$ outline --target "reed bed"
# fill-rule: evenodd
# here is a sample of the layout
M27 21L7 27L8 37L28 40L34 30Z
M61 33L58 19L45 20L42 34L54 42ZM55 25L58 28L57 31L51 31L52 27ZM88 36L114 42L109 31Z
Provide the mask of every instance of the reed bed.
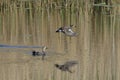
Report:
M120 56L120 35L119 37L120 31L120 11L119 0L108 1L100 0L91 1L89 0L86 1L82 0L0 0L0 44L23 45L46 45L51 50L60 53L65 53L65 56L51 56L47 57L45 61L42 61L41 58L36 58L26 55L21 52L2 52L1 50L0 57L0 80L120 80L120 62L119 64ZM67 72L63 72L55 68L54 65L56 63L63 63L69 60L76 60L80 63L71 70L76 71L71 74ZM62 26L68 26L73 24L77 26L73 30L80 34L76 37L68 37L61 33L55 33L56 29Z

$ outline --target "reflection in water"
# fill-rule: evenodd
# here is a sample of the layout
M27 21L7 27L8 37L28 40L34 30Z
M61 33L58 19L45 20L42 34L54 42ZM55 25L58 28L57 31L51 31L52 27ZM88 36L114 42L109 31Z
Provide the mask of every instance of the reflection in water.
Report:
M63 64L61 65L58 64L55 64L55 68L56 67L61 70L63 71L67 71L71 73L74 73L70 70L70 66L71 67L79 63L76 61L68 61Z
M75 31L74 33L72 29L73 25L71 25L68 27L64 26L66 27L61 27L55 31L57 32L61 32L68 36L72 37L77 36L77 33Z

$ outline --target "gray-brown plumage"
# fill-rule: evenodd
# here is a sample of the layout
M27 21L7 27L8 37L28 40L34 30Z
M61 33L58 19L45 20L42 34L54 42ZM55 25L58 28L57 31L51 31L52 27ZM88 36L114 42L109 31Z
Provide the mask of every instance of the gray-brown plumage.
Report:
M68 36L73 37L74 36L78 36L76 35L78 34L73 31L72 30L73 25L71 25L67 27L65 26L66 27L61 27L56 30L56 32L61 32Z
M67 71L71 73L73 72L70 70L70 66L71 67L79 63L76 61L67 61L69 62L65 62L65 63L61 65L57 64L55 64L55 67L63 71Z

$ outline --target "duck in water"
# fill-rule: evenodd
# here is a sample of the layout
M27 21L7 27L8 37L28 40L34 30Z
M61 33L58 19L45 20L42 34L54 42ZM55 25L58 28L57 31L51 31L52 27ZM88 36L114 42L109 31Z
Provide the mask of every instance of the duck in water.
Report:
M61 32L68 36L73 37L73 36L77 36L77 32L76 34L72 29L73 25L71 25L67 27L65 26L66 27L61 27L56 30L56 32Z
M54 64L56 65L54 66L62 71L67 71L71 73L73 72L70 70L70 66L71 67L79 63L76 61L69 61L67 62L63 63L65 64L60 65L58 64Z
M46 57L46 51L45 53L46 49L49 49L45 46L43 46L42 49L42 51L40 52L33 50L32 52L32 56L42 56L42 60L44 60L45 55Z

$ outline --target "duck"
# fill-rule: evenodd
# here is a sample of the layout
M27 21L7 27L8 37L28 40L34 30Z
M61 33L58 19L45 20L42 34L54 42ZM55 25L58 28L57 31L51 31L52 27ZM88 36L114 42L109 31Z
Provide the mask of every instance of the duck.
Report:
M61 32L68 36L73 37L73 36L77 36L77 33L72 30L73 25L69 25L71 26L66 27L68 26L58 28L56 31L57 32Z
M55 67L61 70L62 71L66 71L72 73L73 73L70 69L70 67L72 67L77 64L79 63L76 61L68 61L66 62L65 63L61 65L59 64L55 64Z
M46 49L48 49L45 45L44 47L43 45L42 50L41 52L33 50L32 52L32 56L42 56L42 60L44 60L44 58L46 55Z

